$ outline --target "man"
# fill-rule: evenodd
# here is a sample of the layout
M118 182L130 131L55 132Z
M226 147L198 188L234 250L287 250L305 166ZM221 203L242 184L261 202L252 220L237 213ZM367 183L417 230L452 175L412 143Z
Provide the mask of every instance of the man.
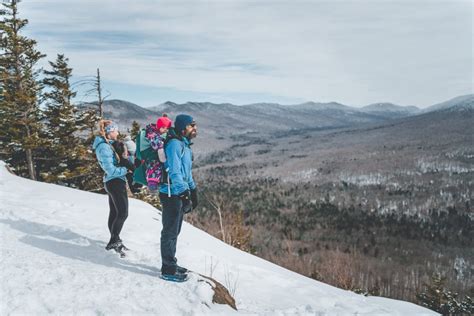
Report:
M170 129L169 134L169 139L165 147L166 160L165 167L168 171L167 182L160 185L160 193L159 195L162 207L162 220L163 228L161 234L161 252L162 264L161 273L163 279L172 281L181 282L186 281L187 277L187 269L177 265L176 253L177 239L181 229L184 214L189 212L198 205L196 187L192 175L192 159L191 140L197 136L197 129L196 124L190 115L181 114L176 117L174 124L174 129Z

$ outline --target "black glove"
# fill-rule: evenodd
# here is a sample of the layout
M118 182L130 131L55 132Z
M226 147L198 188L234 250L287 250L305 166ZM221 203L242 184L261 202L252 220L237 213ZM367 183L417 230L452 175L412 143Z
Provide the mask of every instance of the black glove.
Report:
M192 204L192 208L194 209L196 208L198 204L197 189L195 188L196 189L192 189L190 195Z
M127 158L121 157L119 165L125 167L129 170L133 172L136 169L133 163L130 162Z
M180 200L181 198L182 204L182 209L185 214L191 212L192 208L191 193L189 190L187 190L185 191L179 195Z

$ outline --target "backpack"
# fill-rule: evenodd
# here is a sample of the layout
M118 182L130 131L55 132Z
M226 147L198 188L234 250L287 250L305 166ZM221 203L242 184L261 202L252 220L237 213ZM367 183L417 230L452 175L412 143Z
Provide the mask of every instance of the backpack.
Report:
M134 182L139 183L144 185L148 185L146 173L147 169L147 162L151 161L156 160L160 161L158 155L157 151L152 148L149 140L146 136L146 129L141 129L135 140L136 146L135 161L138 161L140 163L137 167L134 172L133 177ZM162 173L161 183L171 183L168 175L168 170L164 168L164 163L161 163ZM176 138L171 131L163 142L165 147L171 139ZM184 154L184 147L181 153L181 158Z
M136 144L135 161L137 161L137 165L135 170L133 174L133 181L147 186L146 171L147 166L146 162L158 159L158 155L156 151L152 148L150 142L146 136L146 129L141 129L136 137L135 142Z

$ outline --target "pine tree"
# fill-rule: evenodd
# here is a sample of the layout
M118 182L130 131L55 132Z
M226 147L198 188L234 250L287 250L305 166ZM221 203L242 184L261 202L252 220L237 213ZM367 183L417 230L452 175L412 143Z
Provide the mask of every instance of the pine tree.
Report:
M468 295L462 302L458 298L458 294L450 291L445 286L446 278L436 274L432 276L431 284L425 284L426 291L416 295L420 305L441 313L444 315L453 314L470 313L474 312L473 300Z
M133 139L131 140L135 140L137 135L139 134L140 130L140 124L136 121L135 120L132 122L132 126L130 132L130 137Z
M78 113L76 107L72 104L71 99L77 94L71 90L70 81L73 69L68 67L68 59L59 53L55 62L49 61L52 71L44 71L45 77L43 81L45 86L50 90L44 94L46 106L44 113L47 137L49 142L48 148L46 152L49 158L46 162L41 174L46 181L77 187L81 178L87 174L87 165L84 160L87 153L84 142L77 134L87 126L83 123L83 119Z
M0 27L1 32L0 43L1 52L0 57L0 75L2 95L0 102L0 122L1 134L0 138L1 158L5 160L15 168L20 175L27 175L32 179L36 179L35 160L35 154L38 149L44 146L41 136L42 127L41 120L41 112L39 106L39 96L42 87L38 79L39 71L35 67L38 61L45 56L35 49L36 41L21 35L22 29L28 24L28 20L19 18L17 5L21 0L12 0L2 3Z
M43 81L45 86L51 89L49 92L44 93L47 108L44 113L47 120L46 124L48 133L51 138L56 137L52 140L54 145L67 138L72 136L80 127L78 127L77 110L70 100L77 94L71 90L70 81L73 69L68 67L68 58L65 58L64 55L58 54L55 62L49 61L52 71L43 71L46 77ZM75 138L73 141L77 141Z
M83 177L78 185L79 188L87 191L98 192L103 190L103 183L102 178L103 172L99 166L95 154L92 149L92 144L96 136L98 128L98 123L100 120L97 110L92 108L81 112L80 122L88 132L88 134L82 141L81 154L83 165L87 167Z

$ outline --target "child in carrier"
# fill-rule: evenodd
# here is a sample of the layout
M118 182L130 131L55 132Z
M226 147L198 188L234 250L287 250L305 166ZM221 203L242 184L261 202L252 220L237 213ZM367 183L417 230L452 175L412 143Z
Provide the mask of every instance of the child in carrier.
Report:
M167 133L173 122L165 115L157 119L156 124L150 124L146 126L146 137L149 141L151 146L158 154L158 159L152 160L146 162L146 176L147 184L148 188L151 193L155 193L158 191L159 185L161 181L162 171L162 164L166 161L166 157L164 151L164 145Z
M120 158L118 165L125 167L130 171L126 175L127 182L131 192L133 193L137 193L140 191L138 186L133 183L133 172L135 169L135 167L131 160L131 154L128 150L128 147L122 141L116 141L111 144L114 150Z

